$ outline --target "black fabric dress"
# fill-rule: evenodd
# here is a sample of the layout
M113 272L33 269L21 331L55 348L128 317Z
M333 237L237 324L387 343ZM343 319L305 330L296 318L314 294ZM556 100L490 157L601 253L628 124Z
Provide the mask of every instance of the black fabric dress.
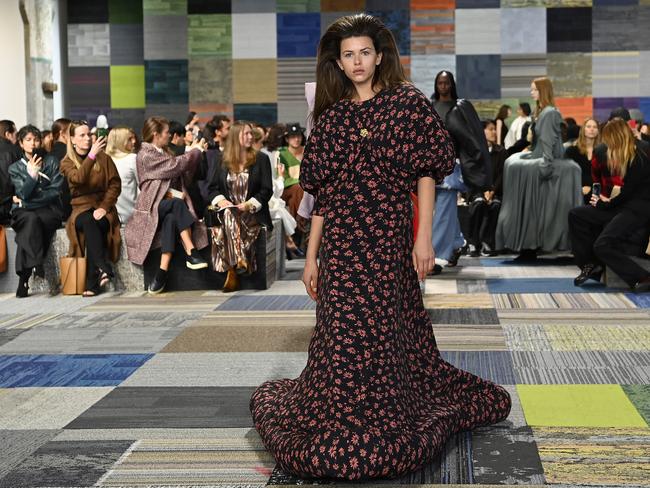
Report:
M319 118L307 144L301 166L300 185L315 197L314 213L324 217L318 279L317 322L309 345L307 365L298 378L269 380L257 388L249 401L254 423L264 443L284 471L302 477L317 477L356 480L382 477L393 478L419 469L431 462L454 433L506 419L512 404L507 390L452 366L440 356L412 262L413 236L413 211L409 193L415 190L418 177L429 176L440 182L454 167L454 151L448 135L424 94L409 84L382 91L364 103L342 99Z

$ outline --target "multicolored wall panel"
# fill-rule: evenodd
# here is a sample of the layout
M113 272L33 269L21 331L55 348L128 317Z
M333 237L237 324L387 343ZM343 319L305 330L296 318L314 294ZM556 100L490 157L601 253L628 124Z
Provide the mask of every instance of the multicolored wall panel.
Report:
M650 23L650 0L258 0L68 0L68 83L69 115L92 120L100 113L107 114L112 125L125 124L140 127L145 116L156 114L183 121L190 109L207 118L219 112L264 123L306 121L307 107L304 98L304 82L314 80L318 40L329 24L342 15L363 11L382 17L395 36L406 72L417 86L430 96L435 74L444 68L456 74L459 95L474 100L482 116L494 116L500 104L529 101L530 80L541 75L553 79L558 106L564 115L580 120L593 114L603 120L612 108L620 105L641 110L650 120L650 39L643 34Z

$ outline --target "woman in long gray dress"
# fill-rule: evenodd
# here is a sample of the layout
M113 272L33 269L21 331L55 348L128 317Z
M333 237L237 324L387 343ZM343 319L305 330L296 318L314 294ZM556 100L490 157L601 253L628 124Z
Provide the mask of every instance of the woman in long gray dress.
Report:
M498 249L507 249L521 253L517 259L521 261L535 259L539 251L548 252L569 250L568 217L569 210L582 204L581 189L581 171L579 165L570 159L561 159L564 152L561 137L561 114L554 105L553 88L550 80L544 77L535 79L531 84L531 96L537 103L533 133L533 142L531 151L513 154L504 164L502 205L497 224L496 243Z

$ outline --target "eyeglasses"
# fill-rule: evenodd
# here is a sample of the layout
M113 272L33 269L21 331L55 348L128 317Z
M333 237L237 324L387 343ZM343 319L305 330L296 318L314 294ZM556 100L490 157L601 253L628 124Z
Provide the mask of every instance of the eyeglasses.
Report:
M85 120L72 120L71 123L78 126L83 125L89 125L87 121Z

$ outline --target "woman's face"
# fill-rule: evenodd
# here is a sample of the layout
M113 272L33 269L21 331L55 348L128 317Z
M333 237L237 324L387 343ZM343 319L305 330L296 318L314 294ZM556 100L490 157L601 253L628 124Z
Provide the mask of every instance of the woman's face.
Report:
M540 100L539 99L539 91L536 86L534 82L532 82L531 85L531 89L530 94L531 92L531 97L536 101Z
M72 143L77 152L81 154L85 154L91 149L92 141L89 127L86 125L81 125L74 130L74 134L72 138Z
M649 133L649 125L644 123L641 127L640 129L640 133L648 135Z
M296 149L300 147L302 142L302 135L298 134L294 134L294 135L287 136L287 142L288 146L293 148Z
M381 62L382 55L376 52L372 39L366 36L352 37L342 40L340 46L340 57L337 61L339 68L343 70L346 76L356 85L361 85L372 81L376 68Z
M585 124L584 128L584 132L585 136L586 137L590 139L596 139L598 135L599 131L598 124L593 120L588 120Z
M248 148L252 147L253 139L252 129L249 125L245 125L242 129L239 135L239 141L242 148Z
M521 117L525 116L524 115L524 113L521 107L517 107L517 115Z
M194 138L193 133L191 130L187 130L185 133L184 142L186 146L188 146L192 144Z
M513 109L509 108L507 110L507 118L510 118L512 115L512 110Z
M164 125L160 133L154 133L154 137L153 142L154 145L160 148L164 148L169 144L170 140L169 125Z
M20 146L26 155L30 156L33 154L34 150L40 148L40 139L32 133L28 133L23 139L19 141Z
M440 96L445 97L449 96L451 91L451 81L449 76L445 73L440 75L436 83L436 90Z
M487 141L491 144L496 144L496 128L495 124L491 123L489 123L484 129L484 133Z
M126 143L126 151L130 153L134 151L136 140L135 136L132 133Z

